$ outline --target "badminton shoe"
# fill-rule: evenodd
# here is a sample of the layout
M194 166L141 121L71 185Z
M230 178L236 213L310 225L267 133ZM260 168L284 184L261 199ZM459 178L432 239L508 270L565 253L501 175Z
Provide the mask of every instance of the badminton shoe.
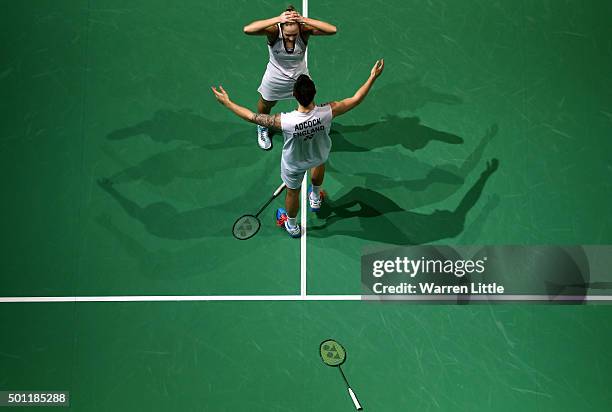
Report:
M312 190L312 186L309 187L308 197L310 209L313 212L319 212L321 208L322 203L325 196L325 192L321 191L320 190L319 195L316 195Z
M276 218L277 226L283 227L292 238L298 238L301 236L301 232L299 224L294 227L289 226L287 211L283 208L279 208L276 212Z
M268 128L258 125L257 126L257 130L258 144L260 148L267 151L267 150L271 150L272 146L272 142L269 136L268 129Z

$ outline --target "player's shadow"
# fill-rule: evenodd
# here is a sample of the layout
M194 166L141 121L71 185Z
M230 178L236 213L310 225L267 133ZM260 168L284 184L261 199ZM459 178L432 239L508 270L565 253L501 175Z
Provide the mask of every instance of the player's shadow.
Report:
M242 124L214 121L185 110L178 111L158 110L151 119L113 132L107 136L109 140L121 140L140 135L147 135L154 141L168 143L173 141L184 142L178 147L155 154L135 164L130 163L108 144L102 147L103 152L118 165L122 168L109 178L115 183L125 183L142 180L157 186L166 186L177 178L207 179L222 171L240 167L250 166L260 160L265 155L255 148L254 129Z
M327 169L332 177L337 180L345 187L352 187L360 184L366 187L375 187L381 190L387 189L402 188L410 192L403 204L404 208L408 210L436 203L446 199L455 193L462 187L468 175L471 174L481 160L487 146L498 133L498 126L494 123L486 131L474 149L468 156L461 165L457 166L453 164L441 164L431 168L425 176L417 179L397 179L375 173L350 173L336 168L332 158ZM405 156L406 161L410 161L409 156Z
M223 232L228 233L227 227L231 227L231 219L224 223L223 217L216 215L212 209L206 207L185 211L181 211L165 201L151 203L145 206L141 206L117 190L109 179L100 179L97 184L106 192L113 197L129 216L141 222L150 234L161 238L181 240L199 238L209 236L220 236Z
M492 246L483 246L479 251L475 253L474 258L487 257L487 267L484 275L487 282L494 282L500 285L504 285L507 293L518 295L531 295L548 296L546 300L564 304L586 304L588 293L597 289L608 290L612 287L612 282L591 282L591 263L583 248L579 246L546 245L548 246L519 246L499 248ZM479 281L483 279L482 275L472 274L465 277L472 281Z
M393 146L398 144L411 151L415 151L423 148L433 141L437 141L449 144L462 144L464 139L451 133L437 130L421 124L421 120L417 117L401 117L393 115L389 115L378 121L363 125L350 126L334 123L330 135L332 142L332 152L364 152L383 147Z
M309 228L309 235L315 237L348 236L374 241L402 245L412 245L428 243L442 239L455 237L463 231L467 214L474 207L481 195L484 187L489 178L498 168L499 162L496 158L489 162L477 181L468 191L454 210L437 210L429 214L412 212L401 206L393 200L375 191L359 187L353 189L336 201L327 200L318 214L320 218L325 219L324 224Z
M397 113L398 109L411 111L413 112L421 108L430 103L450 105L457 105L463 103L460 97L451 94L438 92L430 87L423 84L422 78L411 78L397 81L377 87L371 91L368 104L372 106L374 110L379 113Z
M196 239L208 237L229 237L231 229L236 218L250 210L236 210L240 208L253 207L254 200L261 197L261 188L257 185L249 185L244 188L239 196L223 203L186 210L182 211L165 201L155 202L142 206L119 191L110 179L100 179L97 184L114 199L130 217L144 225L146 231L152 235L161 238L179 240Z
M215 253L213 243L206 241L178 249L152 248L146 247L128 232L123 230L116 225L108 214L103 214L96 217L95 221L109 233L128 255L137 262L140 274L144 277L158 280L163 279L181 279L196 276L220 270L227 263L227 259Z
M166 186L178 178L204 180L214 177L217 173L238 168L251 166L262 160L264 154L257 150L252 141L248 142L244 138L246 144L240 146L226 147L221 144L216 148L183 145L177 148L157 153L135 164L131 164L118 152L108 145L102 146L102 151L122 169L110 176L110 180L115 183L127 183L135 181L143 181L156 186Z
M151 140L162 143L169 143L175 141L189 142L196 146L210 148L220 147L221 143L225 147L246 144L240 137L245 137L248 128L251 135L255 135L254 128L249 128L244 124L211 120L199 115L188 109L174 111L162 109L155 112L151 119L144 120L135 124L121 128L111 132L106 136L108 140L114 141L123 140L142 135L148 136ZM256 139L252 138L251 143Z
M496 209L500 202L500 197L496 194L492 194L487 199L485 204L477 215L473 220L465 229L458 244L469 245L482 243L482 239L481 237L485 226L492 212Z
M368 151L376 148L400 144L411 151L415 151L423 148L432 141L438 141L450 144L463 144L463 139L459 136L423 125L418 117L403 117L395 115L388 115L379 121L357 126L349 126L336 123L332 126L333 151L352 151L357 152ZM379 113L398 113L398 111L409 111L413 112L429 103L452 105L462 104L462 100L457 96L451 94L439 92L423 84L420 78L399 80L376 88L371 92L369 101L372 111Z

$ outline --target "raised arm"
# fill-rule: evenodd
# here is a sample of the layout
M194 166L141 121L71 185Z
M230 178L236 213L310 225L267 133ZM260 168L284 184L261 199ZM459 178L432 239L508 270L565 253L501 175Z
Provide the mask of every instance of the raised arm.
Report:
M247 25L243 28L244 33L248 35L270 35L276 33L276 25L280 23L286 23L295 19L295 12L285 11L281 15L267 19L263 20L258 20L251 23Z
M281 125L280 114L276 114L272 115L255 113L250 110L235 103L230 100L229 96L222 86L219 86L219 91L214 87L211 88L218 102L226 107L239 117L247 121L266 127L281 130Z
M310 35L333 35L337 33L337 27L329 23L306 17L302 17L299 13L295 20L299 23L303 23L304 32Z
M336 117L349 111L360 104L366 96L377 78L380 76L384 68L384 61L382 58L381 60L377 60L371 71L370 75L366 82L360 87L352 97L346 98L340 101L331 102L330 105L332 109L332 116Z

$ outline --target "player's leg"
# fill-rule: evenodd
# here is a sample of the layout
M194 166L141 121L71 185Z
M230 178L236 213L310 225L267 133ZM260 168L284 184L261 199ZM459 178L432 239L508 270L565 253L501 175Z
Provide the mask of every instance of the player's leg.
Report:
M268 128L257 125L257 130L258 144L261 149L266 150L271 150L272 146L272 142L270 136L269 130ZM260 96L257 105L257 109L258 113L265 114L270 114L272 108L276 103L276 101L266 100L260 93Z
M299 208L301 182L305 173L306 172L293 173L285 170L281 170L281 177L286 186L285 208L281 208L277 209L276 214L277 225L285 228L285 229L291 237L296 238L300 237L301 233L301 229L297 219Z
M322 192L321 187L323 183L325 172L325 164L322 164L311 169L311 187L308 195L309 203L311 211L316 212L320 211L321 206L324 196L324 192Z
M289 221L289 225L293 227L297 226L297 217L299 210L299 206L300 188L296 189L291 189L287 188L286 193L285 201L285 205Z
M266 100L260 95L257 105L257 107L258 113L265 114L270 114L272 108L276 105L277 101L270 101Z

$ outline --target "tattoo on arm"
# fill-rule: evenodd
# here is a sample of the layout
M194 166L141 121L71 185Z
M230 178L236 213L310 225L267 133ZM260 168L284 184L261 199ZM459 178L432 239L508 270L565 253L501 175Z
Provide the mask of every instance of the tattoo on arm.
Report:
M253 113L251 120L252 122L265 127L272 128L281 129L280 118L280 114L271 115L265 114Z

